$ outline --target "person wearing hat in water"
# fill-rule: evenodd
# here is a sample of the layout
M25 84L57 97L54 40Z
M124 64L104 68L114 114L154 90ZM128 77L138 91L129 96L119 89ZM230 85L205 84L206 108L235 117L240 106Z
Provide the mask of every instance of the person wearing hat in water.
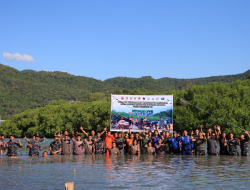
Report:
M15 139L14 135L10 135L10 140L5 144L5 148L7 151L6 157L7 156L12 157L16 157L17 155L17 147L21 147L20 148L22 147L21 141L18 139L15 143L14 139Z
M40 138L38 134L36 136L35 134L35 139L30 141L28 145L28 146L30 149L29 156L39 156L39 151L42 150L41 142L39 140Z

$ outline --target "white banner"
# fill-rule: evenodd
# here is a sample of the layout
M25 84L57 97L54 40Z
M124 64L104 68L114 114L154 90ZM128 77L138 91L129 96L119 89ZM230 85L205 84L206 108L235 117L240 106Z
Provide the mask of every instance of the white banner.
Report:
M145 127L147 132L149 130L154 131L158 125L160 131L169 131L170 128L173 133L173 95L115 95L111 94L111 131L128 131L130 126L131 131L137 132L142 131Z

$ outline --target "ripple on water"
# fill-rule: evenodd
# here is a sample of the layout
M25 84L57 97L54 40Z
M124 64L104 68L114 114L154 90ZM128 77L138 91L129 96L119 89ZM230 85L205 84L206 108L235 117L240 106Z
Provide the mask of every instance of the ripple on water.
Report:
M25 152L16 159L11 159L4 157L0 158L0 169L1 173L0 184L0 189L64 189L64 183L72 180L75 184L75 189L173 189L171 188L180 189L187 188L192 189L203 188L207 189L218 188L236 189L241 188L246 188L250 186L250 157L206 156L174 156L170 155L160 156L133 156L123 155L115 157L108 157L104 155L88 156L83 155L79 156L48 156L46 159L41 157L35 158L29 158Z

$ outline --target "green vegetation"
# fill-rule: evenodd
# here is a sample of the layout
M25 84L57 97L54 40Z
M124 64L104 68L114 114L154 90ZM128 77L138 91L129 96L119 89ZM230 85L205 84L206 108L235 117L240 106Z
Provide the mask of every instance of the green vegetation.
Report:
M237 80L244 80L250 75L250 70L244 73L236 75L221 76L192 79L180 79L168 78L154 79L148 76L139 78L134 78L118 77L102 81L91 78L71 75L63 72L49 72L43 71L37 72L30 70L19 71L13 68L0 64L0 113L1 119L11 119L13 115L14 115L28 109L35 109L46 105L55 100L63 99L72 103L79 102L87 102L96 101L104 98L108 101L110 97L109 93L118 94L162 94L171 90L187 90L197 85L205 85L212 82L233 82Z
M242 81L237 81L230 83L220 83L216 82L203 86L199 85L193 86L187 89L179 90L172 90L161 93L163 92L150 91L142 88L134 90L124 89L115 90L115 94L142 94L146 95L155 94L174 94L174 130L179 131L186 129L190 131L196 129L200 124L204 125L205 131L216 124L220 125L223 131L228 133L229 131L238 134L242 131L226 122L226 121L230 122L246 130L250 130L250 119L249 115L250 95L250 79ZM74 130L78 130L81 125L88 131L92 130L101 131L104 127L109 126L110 118L110 94L108 93L93 92L85 95L87 101L73 104L66 100L53 101L44 107L33 109L29 109L21 113L15 115L9 120L3 123L0 127L0 132L6 135L10 135L12 133L20 137L25 135L30 136L37 133L51 138L56 130L62 130L67 128L70 132ZM207 110L205 112L195 107L197 107ZM217 116L215 117L207 113L207 112L211 113ZM223 120L216 118L219 117Z

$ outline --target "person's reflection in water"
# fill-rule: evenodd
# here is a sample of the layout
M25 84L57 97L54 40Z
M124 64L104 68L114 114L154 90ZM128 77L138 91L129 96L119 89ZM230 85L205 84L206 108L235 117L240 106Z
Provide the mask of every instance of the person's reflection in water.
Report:
M82 163L83 158L84 160L84 155L74 155L73 158L73 162L81 162Z
M137 163L140 162L140 154L138 155L130 155L131 160L129 160L133 163Z
M60 155L55 155L53 156L49 156L51 157L55 160L52 161L55 163L62 163L62 156Z
M71 155L62 155L61 158L62 156L62 160L63 164L65 162L72 162L72 160L73 156ZM81 154L81 156L82 156L82 155Z
M113 175L112 170L113 172L112 165L112 158L108 155L105 156L106 171L106 179L110 184L112 182L112 178L116 177L114 176ZM116 156L115 154L114 156Z
M147 155L147 163L148 161L149 165L153 165L153 164L155 157L156 156L151 155Z
M93 164L91 163L95 162L95 155L93 155L85 154L85 161L89 163L89 164Z

